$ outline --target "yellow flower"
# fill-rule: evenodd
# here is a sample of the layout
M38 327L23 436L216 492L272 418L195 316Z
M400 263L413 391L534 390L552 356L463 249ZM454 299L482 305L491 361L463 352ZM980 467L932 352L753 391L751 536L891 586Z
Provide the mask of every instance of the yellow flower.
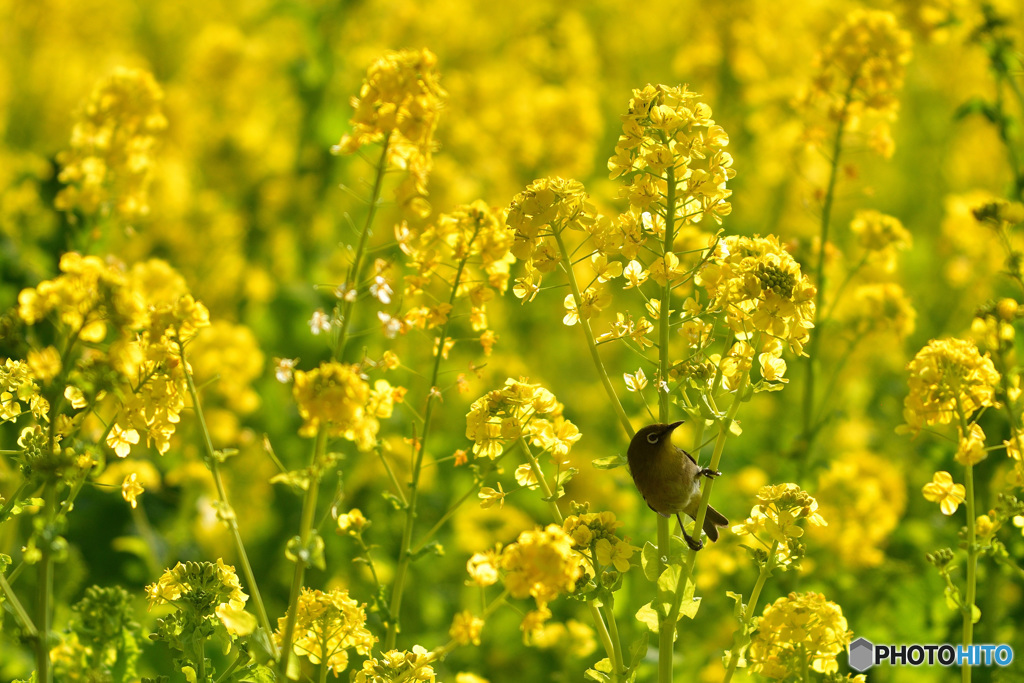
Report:
M631 545L623 541L617 540L614 544L606 538L601 538L596 543L595 548L598 561L603 565L614 565L615 569L622 573L628 572L630 567L629 560L632 556L639 548Z
M794 354L801 355L813 325L816 289L802 272L798 263L780 244L776 236L758 237L729 236L718 242L712 257L701 267L695 281L706 289L710 298L705 310L724 313L727 323L739 339L746 339L755 331L763 331L769 336L786 340Z
M553 524L544 529L528 530L521 533L516 542L505 547L501 556L501 565L505 572L505 585L512 596L518 598L533 597L539 606L543 606L562 592L571 592L581 572L580 556L572 550L572 541L562 528Z
M115 423L111 429L106 440L107 445L114 450L118 457L123 458L130 454L131 446L139 443L139 433L134 429L126 429Z
M60 373L62 366L60 354L54 346L48 346L41 350L31 349L27 355L27 363L34 377L47 384Z
M353 508L347 513L338 515L337 524L339 531L355 534L361 533L365 528L369 526L370 522L358 508Z
M534 645L538 634L543 633L546 622L551 618L552 613L546 606L542 606L537 609L527 612L520 625L520 628L523 633L523 643L526 645Z
M392 650L385 653L379 658L369 658L363 662L361 670L357 672L354 678L354 683L391 683L395 681L407 681L429 683L433 683L436 679L432 664L438 658L433 652L429 652L420 645L414 645L411 651L404 651Z
M449 634L459 645L480 645L481 641L480 637L484 624L484 620L475 616L470 611L463 611L455 615Z
M360 376L357 367L336 362L328 362L309 372L298 370L294 373L293 394L304 422L299 434L312 437L321 426L327 427L332 435L340 435L354 441L356 432L371 419L365 413L370 391L368 385Z
M871 283L860 285L843 301L840 316L860 337L873 333L892 333L902 341L914 331L916 323L916 312L902 287L895 283Z
M978 537L984 540L987 540L991 538L999 527L998 523L990 518L989 515L981 515L976 518L975 526Z
M498 581L498 568L500 561L497 549L475 554L467 561L467 571L475 585L482 587L493 585Z
M982 407L996 405L995 393L1000 383L1000 376L989 357L981 355L973 342L951 338L932 341L915 356L908 366L908 379L909 391L904 403L904 418L911 431L917 434L925 425L946 424L952 421L958 409L962 410L965 419Z
M563 407L548 390L541 386L508 378L503 388L490 392L473 403L466 418L466 437L474 441L473 452L477 457L495 458L502 453L507 443L514 441L521 437L526 438L556 456L564 456L570 448L580 437L575 425L561 417ZM551 419L540 419L541 415Z
M819 673L832 673L838 670L837 655L846 649L852 634L839 606L817 593L791 593L766 606L759 620L748 653L752 671L772 680L789 680L806 672L808 667Z
M818 502L793 482L777 485L769 485L761 487L757 494L758 504L754 506L748 519L732 527L733 534L739 535L766 536L768 540L758 539L770 546L772 541L779 542L776 561L781 566L785 566L800 558L804 552L798 540L804 533L804 529L796 523L804 519L810 524L817 526L827 526L826 520L818 513Z
M361 655L368 655L377 640L365 626L366 616L364 607L351 598L346 590L338 589L326 592L302 588L296 607L296 619L291 649L297 655L308 658L314 665L322 663L336 676L347 668L349 659L348 651L353 649ZM275 642L283 647L283 635L287 621L287 615L278 619L278 628L274 635Z
M939 471L934 474L932 482L924 485L923 490L924 497L928 500L939 504L943 514L951 516L965 499L965 489L963 485L953 483L950 473L943 471Z
M506 494L503 490L500 481L497 490L490 487L482 487L477 496L481 499L480 508L487 509L498 503L499 508L503 507L503 502Z
M969 435L965 438L961 432L955 457L958 463L965 466L972 466L982 461L987 457L987 453L985 445L985 435L980 425L976 423L969 426Z
M144 488L141 482L138 481L137 474L133 472L124 478L121 489L124 500L129 503L134 510L137 506L137 497L144 492Z
M106 216L113 213L130 222L149 214L148 195L155 152L167 123L162 111L163 93L151 74L143 70L119 68L111 76L98 84L81 110L72 132L70 148L58 154L57 160L61 167L59 179L65 186L57 195L55 204L58 209Z

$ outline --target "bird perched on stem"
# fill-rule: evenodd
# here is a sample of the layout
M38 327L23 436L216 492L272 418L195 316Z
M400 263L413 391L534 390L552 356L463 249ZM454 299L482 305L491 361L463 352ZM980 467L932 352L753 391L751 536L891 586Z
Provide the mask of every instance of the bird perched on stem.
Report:
M651 509L665 517L675 514L679 521L682 532L689 547L696 551L704 547L698 530L696 539L687 534L679 513L684 512L696 521L701 498L700 477L718 477L720 472L699 466L689 453L673 445L671 439L672 432L681 425L681 421L669 424L652 424L641 429L634 435L627 452L628 462L635 485ZM702 529L713 543L719 538L718 528L729 525L728 519L708 505Z

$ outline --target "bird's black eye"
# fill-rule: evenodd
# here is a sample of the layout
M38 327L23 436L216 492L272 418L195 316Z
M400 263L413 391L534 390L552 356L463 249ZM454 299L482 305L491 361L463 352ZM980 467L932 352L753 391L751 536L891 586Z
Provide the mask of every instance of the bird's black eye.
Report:
M647 434L646 438L649 444L654 444L658 443L659 439L659 435L655 433Z

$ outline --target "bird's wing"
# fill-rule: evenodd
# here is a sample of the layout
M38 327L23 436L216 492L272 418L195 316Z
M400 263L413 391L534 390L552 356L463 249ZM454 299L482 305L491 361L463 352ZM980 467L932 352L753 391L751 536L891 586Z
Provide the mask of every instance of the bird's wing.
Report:
M696 465L698 463L697 462L693 456L688 452L683 449L677 447L677 449L683 453L692 463Z

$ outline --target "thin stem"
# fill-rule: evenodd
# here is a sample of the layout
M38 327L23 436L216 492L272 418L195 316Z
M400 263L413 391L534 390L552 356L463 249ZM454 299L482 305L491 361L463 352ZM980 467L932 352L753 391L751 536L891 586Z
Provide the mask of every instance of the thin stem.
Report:
M606 393L619 420L630 439L634 436L635 431L616 393L606 369L601 359L589 320L580 317L579 323L584 332L585 336L592 359ZM572 294L578 310L582 310L582 296L571 264L571 260L559 230L555 230L554 235L562 256L562 265L566 273Z
M382 144L382 151L378 162L367 215L363 229L360 234L351 268L347 280L344 284L346 290L357 288L361 282L360 275L366 246L378 206L384 177L387 167L387 163L391 133L385 135ZM331 358L338 359L343 355L355 301L347 296L343 299L341 326Z
M563 521L563 517L558 507L557 502L549 485L544 476L543 472L537 459L533 454L529 446L524 438L520 437L519 442L526 457L534 473L545 499L551 507L553 515L556 520L560 525Z
M973 472L973 465L967 464L965 468L965 497L967 520L967 554L968 552L966 598L961 607L963 626L963 644L966 650L973 642L973 625L976 594L976 578L978 547L976 542L974 481ZM959 396L956 402L962 437L966 439L970 432ZM972 667L965 658L962 668L962 683L970 683L972 674Z
M671 306L671 288L670 279L666 272L666 280L660 301L658 325L659 329L659 373L656 386L659 399L659 420L663 423L669 423L669 400L668 387L670 314ZM658 678L659 683L672 683L676 621L670 612L660 619L659 627ZM661 259L665 258L673 249L676 213L676 187L674 166L670 166L666 172L666 180L667 190L664 239ZM660 575L665 568L664 562L670 555L669 519L657 514L658 566ZM680 584L677 588L677 594L681 593L685 584ZM700 534L700 527L695 533Z
M310 478L308 488L305 493L300 521L299 543L301 548L296 556L285 629L283 634L281 655L278 662L278 672L281 679L286 677L289 662L292 652L292 640L297 619L297 605L303 583L305 570L309 559L305 556L312 531L320 479L320 466L326 446L326 428L322 427L317 432L310 464Z
M762 590L775 565L779 542L778 540L774 540L769 553L768 559L760 569L759 575L741 619L740 627L734 640L726 673L723 683L729 683L735 672L742 652L749 641L749 626L755 614Z
M15 491L0 510L0 524L4 523L29 485L28 480L23 480Z
M853 84L857 81L855 76L850 82L838 120L835 135L833 139L830 173L822 210L819 241L816 266L816 282L815 311L817 320L824 322L823 312L826 283L825 253L829 234L832 210L838 173L847 113L852 97ZM815 373L824 325L820 324L813 332L808 347L807 374L803 399L803 436L806 443L804 453L809 453L814 434L812 421L815 397Z
M612 660L614 676L616 680L621 679L622 673L625 667L622 652L622 647L617 627L614 611L614 606L612 602L608 602L603 605L603 611L607 618L608 630L612 645ZM614 597L609 596L609 601Z
M206 461L214 481L219 502L223 510L231 511L222 477L219 468L219 462L206 421L205 416L192 373L186 360L184 342L178 337L177 342L179 354L193 406L200 428L206 453ZM259 623L268 635L274 632L263 602L255 576L245 550L237 520L232 511L223 515L230 531L235 550L241 564L244 576L254 603Z
M240 651L236 657L232 662L216 680L216 683L222 683L228 680L233 672L239 667L247 663L252 658L249 654L243 651Z
M16 617L29 639L37 639L39 635L34 623L17 597L13 589L8 582L6 576L0 572L0 591L4 594Z
M384 650L388 651L394 648L400 626L400 612L406 577L413 557L412 544L419 490L418 486L427 441L430 431L435 402L435 398L439 393L437 386L444 349L452 318L450 314L445 321L437 338L433 368L429 383L423 422L423 432L421 438L413 440L414 459L411 476L409 496L405 511L406 516L399 556L399 561L395 576L391 602L389 606L390 616ZM461 280L469 257L460 260L453 280L448 303L453 309ZM473 244L479 232L480 227L478 224L469 243Z
M612 665L613 669L613 674L617 680L621 669L616 657L616 650L601 612L597 606L595 600L588 600L587 604L599 638Z

